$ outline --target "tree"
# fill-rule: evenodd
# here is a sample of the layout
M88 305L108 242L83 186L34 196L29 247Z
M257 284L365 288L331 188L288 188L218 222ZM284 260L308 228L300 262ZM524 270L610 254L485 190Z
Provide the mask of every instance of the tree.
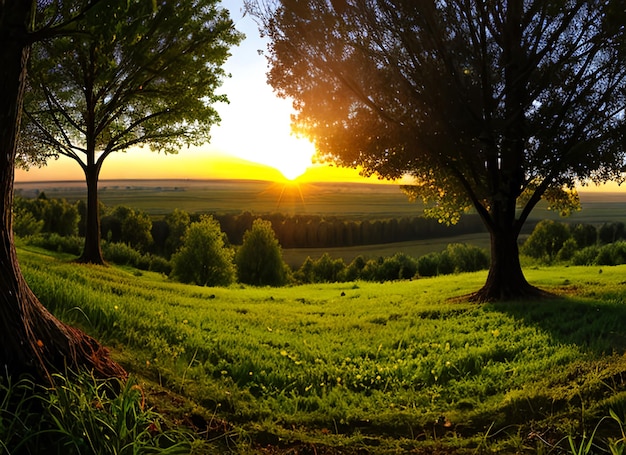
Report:
M238 277L240 282L257 286L281 286L287 283L289 275L289 269L282 257L282 251L273 229L270 221L258 219L253 222L252 228L244 233L243 243L235 255L235 261L238 271Z
M578 204L575 184L591 181L624 180L624 116L626 79L624 11L621 1L569 0L451 1L377 0L249 0L246 7L258 18L262 32L270 38L268 82L283 96L294 98L294 130L314 139L319 157L344 166L362 167L364 174L376 174L383 178L413 177L414 183L404 190L430 204L427 214L451 223L471 208L478 213L491 236L491 264L486 284L472 297L477 300L535 297L544 294L526 281L519 260L517 236L532 210L542 198L564 213Z
M233 261L234 252L225 243L225 236L221 230L218 222L210 216L202 216L200 221L191 223L184 237L183 245L177 253L172 256L172 277L182 282L196 284L202 286L228 286L234 281L236 273Z
M106 349L86 334L59 321L46 310L29 288L21 272L17 258L12 229L13 180L17 151L17 140L20 124L27 73L27 64L32 43L42 39L51 39L58 35L71 33L76 21L100 7L96 0L89 2L73 2L76 16L61 22L54 14L54 2L40 2L17 0L7 0L0 3L0 59L2 66L0 73L0 306L0 328L3 338L0 348L0 363L4 372L10 375L30 374L39 382L51 381L51 372L64 372L86 368L92 370L97 376L125 376L124 370L110 358Z
M234 28L226 10L219 8L217 0L183 0L156 2L118 0L108 2L107 7L79 25L79 33L52 41L44 41L34 46L31 66L30 89L27 93L25 127L28 133L22 143L23 154L41 157L42 147L49 156L64 155L76 161L84 171L87 187L87 206L85 246L79 262L103 263L100 239L97 185L103 163L112 153L129 150L133 147L148 145L154 152L175 153L184 145L197 145L208 142L210 126L220 120L213 104L227 101L226 96L215 94L225 74L221 67L229 55L230 46L237 44L242 37ZM62 2L61 8L73 8L70 2Z

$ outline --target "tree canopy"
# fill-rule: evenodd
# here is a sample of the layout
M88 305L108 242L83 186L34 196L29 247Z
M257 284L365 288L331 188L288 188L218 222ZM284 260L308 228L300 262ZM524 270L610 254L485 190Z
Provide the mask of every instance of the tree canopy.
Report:
M26 95L24 125L20 151L22 156L38 162L42 157L64 155L76 161L85 173L89 193L86 247L82 258L88 262L100 262L97 216L97 180L104 161L110 154L146 145L156 152L175 153L183 146L197 145L210 141L210 126L220 120L214 104L227 101L226 95L216 93L226 75L222 67L229 55L230 47L239 43L242 37L235 29L227 11L219 7L217 0L207 0L150 2L115 0L77 24L75 34L41 42L34 45L30 71L30 89ZM73 8L64 2L60 8Z
M578 206L577 184L593 182L623 181L625 168L626 42L623 4L616 0L604 2L589 0L438 1L388 0L249 0L246 7L259 19L261 31L270 38L268 82L283 96L295 100L294 130L314 139L319 157L345 166L362 167L364 173L391 179L409 175L414 182L404 190L430 204L427 213L446 222L455 222L465 211L476 210L489 230L492 241L491 268L487 284L475 297L487 300L537 294L523 277L518 256L517 237L530 212L542 198L564 213Z

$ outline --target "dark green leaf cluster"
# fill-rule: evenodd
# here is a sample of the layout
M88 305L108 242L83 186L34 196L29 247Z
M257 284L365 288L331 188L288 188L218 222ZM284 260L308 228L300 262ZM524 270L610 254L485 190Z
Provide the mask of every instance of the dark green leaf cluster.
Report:
M221 230L218 222L209 216L203 216L200 221L191 223L184 236L183 245L172 257L172 277L182 282L189 283L194 283L201 286L227 286L234 282L236 275L236 271L233 261L234 251L226 245L225 237Z
M238 280L242 283L258 286L281 286L286 284L289 280L291 272L282 257L281 247L276 238L271 222L260 219L253 221L252 227L244 234L242 246L238 248L235 257L238 273Z

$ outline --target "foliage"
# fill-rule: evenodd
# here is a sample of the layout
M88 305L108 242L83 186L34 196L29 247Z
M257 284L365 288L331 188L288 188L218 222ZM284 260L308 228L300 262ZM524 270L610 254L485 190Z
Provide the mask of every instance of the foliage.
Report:
M301 267L294 275L295 279L301 283L331 283L341 281L342 273L346 266L342 258L334 259L328 253L324 253L321 257L314 261L309 257L307 257Z
M572 237L575 241L578 248L583 248L594 245L598 242L598 233L596 227L593 225L580 223L570 228L570 230Z
M79 214L78 208L76 203L70 203L63 199L50 199L42 191L37 198L33 199L22 198L18 196L14 198L14 210L15 214L14 227L15 234L23 236L36 234L40 232L53 233L63 236L74 236L78 234Z
M523 244L521 251L525 255L545 261L546 263L550 263L554 260L564 244L571 236L567 225L563 223L555 222L551 220L541 220L535 227L533 231Z
M621 239L626 239L626 232L624 223L618 222L614 222L612 223L605 223L599 228L598 233L598 238L600 243L606 244L615 242Z
M458 300L483 280L486 272L391 283L320 284L285 288L236 287L207 289L176 284L152 273L136 277L130 272L110 267L81 267L21 250L20 259L29 282L45 304L66 320L82 324L114 346L122 346L130 367L162 382L169 390L183 393L208 415L235 423L245 437L228 441L228 451L240 444L240 452L254 453L258 445L247 446L247 440L262 444L275 440L306 441L322 452L322 444L340 452L360 450L373 454L429 451L434 445L439 452L474 452L480 443L486 452L531 453L568 450L567 435L590 434L599 418L626 408L626 390L619 379L626 369L624 357L624 266L607 268L599 275L596 267L554 267L529 270L530 277L547 289L564 295L547 301L479 305ZM618 429L609 425L596 435L595 444L621 437ZM532 435L542 434L550 447Z
M101 230L107 240L111 242L123 242L140 251L145 252L153 242L152 233L151 235L152 222L149 215L126 206L121 205L115 207L101 218Z
M443 222L455 222L471 208L479 214L494 238L489 285L476 295L480 299L497 299L505 293L528 295L533 291L522 275L516 240L531 211L543 197L558 212L569 212L579 204L575 186L582 181L624 181L623 167L626 156L622 141L626 128L624 90L626 86L626 54L622 45L626 32L612 2L559 2L558 8L551 2L464 2L367 1L367 7L354 0L301 2L270 0L248 0L248 9L260 20L262 32L269 37L269 82L281 95L295 100L294 129L314 139L320 158L386 178L413 177L413 183L404 188L410 196L430 204L425 213Z
M185 233L191 221L189 214L182 210L174 209L174 211L166 215L165 220L168 228L168 232L164 247L165 252L167 257L170 257L182 246Z
M185 234L182 247L172 257L172 271L171 276L175 279L185 283L194 283L201 286L228 286L234 281L236 272L233 262L234 253L225 243L225 239L218 222L211 217L205 215L197 222L191 223Z
M258 219L253 222L251 229L244 234L242 246L238 248L235 257L238 274L238 279L241 283L259 286L283 286L289 281L290 270L283 260L281 249L270 222Z
M71 380L63 376L55 375L55 387L48 389L38 386L26 378L13 382L11 378L3 377L0 382L0 451L8 453L39 453L43 446L50 453L79 454L83 453L114 454L160 453L181 454L189 453L191 436L180 430L169 429L162 416L146 406L144 394L134 379L122 384L114 380L102 381L86 375L75 377Z
M148 144L153 150L175 153L184 145L201 144L209 140L209 127L220 119L214 108L214 103L226 101L226 97L215 93L226 75L222 67L229 55L229 48L239 43L243 36L236 32L226 10L221 8L215 0L202 0L155 3L123 0L108 3L108 8L99 9L76 24L79 32L56 40L37 43L34 48L31 63L30 89L26 101L25 129L39 140L39 147L48 147L48 154L63 154L75 160L85 169L92 157L98 170L109 154L141 144ZM57 13L62 16L73 13L64 5ZM42 150L31 153L41 156Z

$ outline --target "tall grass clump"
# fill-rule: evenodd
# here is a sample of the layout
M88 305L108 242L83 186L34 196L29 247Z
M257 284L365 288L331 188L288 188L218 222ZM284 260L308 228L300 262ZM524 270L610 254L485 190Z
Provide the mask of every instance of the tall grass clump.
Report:
M182 454L189 454L193 439L188 431L170 428L161 415L147 407L142 390L135 381L98 380L87 374L73 375L71 380L65 376L53 375L54 387L45 388L25 379L14 382L5 376L0 381L0 449L0 453L15 454L40 453L45 448L46 453L67 455L80 454Z

